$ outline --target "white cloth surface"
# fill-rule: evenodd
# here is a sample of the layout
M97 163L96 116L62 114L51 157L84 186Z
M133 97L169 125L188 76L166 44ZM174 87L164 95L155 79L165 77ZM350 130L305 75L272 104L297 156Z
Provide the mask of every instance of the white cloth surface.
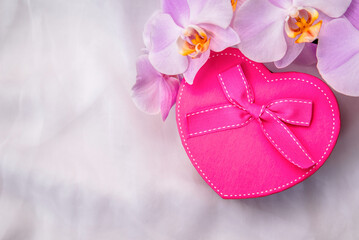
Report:
M350 240L359 238L359 99L336 94L340 105L342 121L342 128L337 145L324 166L314 175L302 183L284 192L263 198L244 200L222 200L199 176L187 157L178 136L173 109L164 124L159 116L150 116L138 111L131 99L131 87L135 82L135 61L143 48L142 31L145 22L160 5L160 0L139 0L135 1L115 0L0 0L0 230L0 240L38 240L147 239L164 240L175 239L184 240L296 239L339 239ZM318 75L314 67L300 67L293 65L286 70L303 71Z

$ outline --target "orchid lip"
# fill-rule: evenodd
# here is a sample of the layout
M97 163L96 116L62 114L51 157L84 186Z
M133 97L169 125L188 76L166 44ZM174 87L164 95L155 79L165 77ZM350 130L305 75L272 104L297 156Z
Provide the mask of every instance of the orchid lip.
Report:
M288 15L286 19L285 26L285 30L289 38L297 38L295 42L298 43L311 42L315 40L318 36L322 25L322 21L315 22L319 16L318 11L313 8L309 7L301 8L294 7L289 10Z
M184 29L180 37L178 38L177 43L179 50L180 54L184 56L189 56L192 58L197 58L201 56L201 54L208 50L209 48L210 39L206 32L201 28L195 25L190 25Z

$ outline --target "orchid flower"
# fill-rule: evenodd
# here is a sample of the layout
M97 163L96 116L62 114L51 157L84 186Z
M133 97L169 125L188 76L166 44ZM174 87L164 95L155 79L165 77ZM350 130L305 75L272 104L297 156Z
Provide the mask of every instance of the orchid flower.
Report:
M183 74L187 83L192 84L197 71L202 67L209 57L211 50L218 52L223 50L228 47L235 45L239 43L239 38L236 32L229 26L232 20L233 14L233 10L237 1L223 0L163 0L162 12L157 13L150 19L146 25L144 33L144 38L146 46L149 52L149 60L153 66L157 71L167 75L172 75Z
M137 75L136 84L132 87L133 93L133 97L134 101L138 108L147 113L152 114L156 114L161 112L163 121L166 119L171 108L175 102L179 87L179 76L170 76L162 74L155 70L151 64L148 59L148 55L143 55L138 58L137 65Z
M353 96L359 96L359 0L353 0L344 17L330 21L322 32L320 42L317 53L318 59L318 69L324 79L336 90L342 93Z
M274 62L278 68L286 67L296 59L303 49L320 36L320 29L332 18L336 18L342 16L350 5L351 0L247 0L237 9L233 23L233 27L239 35L241 42L239 45L240 50L248 57L257 62Z

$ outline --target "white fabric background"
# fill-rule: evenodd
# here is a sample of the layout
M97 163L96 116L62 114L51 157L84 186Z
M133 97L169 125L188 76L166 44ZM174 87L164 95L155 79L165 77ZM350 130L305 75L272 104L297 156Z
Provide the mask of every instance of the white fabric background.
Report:
M287 191L260 199L240 200L223 200L209 188L197 173L187 157L181 145L177 131L173 110L166 122L162 122L160 116L149 116L137 110L130 97L131 87L135 81L135 61L142 47L142 30L145 22L160 5L160 0L139 0L135 1L115 0L0 0L0 236L0 240L115 239L195 240L227 239L327 239L359 239L359 98L352 98L337 94L342 116L342 128L338 143L327 163L311 178ZM301 71L317 74L313 68L300 68L291 65L290 70Z

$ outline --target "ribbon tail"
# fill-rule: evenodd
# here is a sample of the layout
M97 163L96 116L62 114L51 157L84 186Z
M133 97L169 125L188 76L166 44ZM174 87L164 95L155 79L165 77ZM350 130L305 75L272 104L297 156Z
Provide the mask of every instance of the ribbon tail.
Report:
M293 164L300 168L305 169L309 168L315 165L315 163L307 151L296 137L284 123L276 116L268 110L266 110L261 117L260 123L262 130L269 141L285 158Z
M230 129L243 127L255 118L250 116L247 112L242 110L235 106L230 104L225 105L221 105L200 110L199 111L187 114L188 132L188 137L194 137L202 135L216 132Z

